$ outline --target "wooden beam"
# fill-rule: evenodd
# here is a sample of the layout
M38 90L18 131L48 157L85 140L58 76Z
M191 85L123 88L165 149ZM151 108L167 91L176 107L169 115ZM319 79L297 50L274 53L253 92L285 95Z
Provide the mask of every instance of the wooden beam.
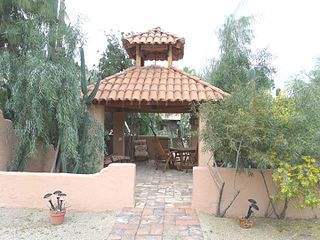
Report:
M172 67L173 56L172 49L172 45L169 45L168 58L168 67Z
M183 108L179 109L175 108L174 109L166 108L157 109L137 108L131 108L133 109L127 108L122 108L121 110L118 108L107 107L106 110L106 111L111 112L135 112L152 113L188 113L192 112L191 109L192 108L187 109Z
M140 112L161 113L182 113L191 112L192 109L191 104L183 105L178 104L172 105L156 105L158 104L150 105L136 103L134 104L120 104L115 102L113 103L109 102L105 105L105 109L106 111L125 112Z
M138 45L136 45L136 67L141 67L141 55L140 46Z
M141 50L145 51L154 52L166 52L168 48L167 47L167 46L163 44L164 45L154 45L148 44L150 45L143 45L141 46Z

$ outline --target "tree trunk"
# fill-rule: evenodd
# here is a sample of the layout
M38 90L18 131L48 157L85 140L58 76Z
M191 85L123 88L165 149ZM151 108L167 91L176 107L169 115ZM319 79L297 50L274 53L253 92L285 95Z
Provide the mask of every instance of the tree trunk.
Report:
M219 194L217 208L216 213L216 217L221 217L221 202L224 188L225 184L225 182L223 182L219 192Z

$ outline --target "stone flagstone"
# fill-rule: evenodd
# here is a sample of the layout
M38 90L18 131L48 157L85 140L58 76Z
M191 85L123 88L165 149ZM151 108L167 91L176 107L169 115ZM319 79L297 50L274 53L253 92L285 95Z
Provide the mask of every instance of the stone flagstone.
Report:
M192 179L192 173L179 172L175 170L167 170L165 173L160 170L156 171L152 163L137 164L136 193L136 204L135 208L124 208L118 216L111 233L108 238L109 240L124 239L151 240L155 239L168 240L189 239L196 240L200 240L204 239L197 213L194 209L191 209Z

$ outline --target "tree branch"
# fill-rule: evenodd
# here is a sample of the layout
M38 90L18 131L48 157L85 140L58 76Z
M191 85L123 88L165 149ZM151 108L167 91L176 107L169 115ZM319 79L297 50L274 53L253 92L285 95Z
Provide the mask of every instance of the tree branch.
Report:
M222 217L224 217L227 211L231 206L235 200L238 196L240 192L240 190L237 190L237 191L233 198L223 212L221 216Z
M260 170L260 172L262 176L267 193L268 197L268 198L270 202L274 213L279 220L281 218L279 214L278 214L271 198L270 195L269 189L266 182L264 174L262 170Z

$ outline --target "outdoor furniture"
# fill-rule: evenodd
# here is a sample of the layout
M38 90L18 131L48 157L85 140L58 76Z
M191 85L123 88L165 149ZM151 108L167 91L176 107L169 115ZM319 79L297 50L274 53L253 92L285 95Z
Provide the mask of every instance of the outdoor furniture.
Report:
M173 138L172 141L172 147L175 148L184 148L184 144L182 138ZM180 152L173 152L174 155L176 159L176 163L178 162L182 162L180 161L181 159L181 157L179 153Z
M198 160L197 157L197 147L181 148L170 147L170 152L174 153L177 157L178 155L180 159L180 166L177 168L180 170L186 169L187 172L187 169L197 165Z
M135 161L141 161L148 160L149 156L148 157L147 145L147 141L144 139L140 139L142 140L134 140L134 157Z
M172 144L174 148L184 148L184 146L182 138L173 138L172 140Z
M160 164L164 164L163 172L164 171L165 171L169 165L174 165L175 163L175 158L172 152L166 151L164 149L161 144L159 140L155 137L153 140L153 144L154 150L156 154L155 165L156 165L156 169L157 171L160 165Z
M111 154L107 156L106 156L104 160L104 167L107 167L109 164L114 163L119 163L128 162L130 161L130 157L121 155Z

